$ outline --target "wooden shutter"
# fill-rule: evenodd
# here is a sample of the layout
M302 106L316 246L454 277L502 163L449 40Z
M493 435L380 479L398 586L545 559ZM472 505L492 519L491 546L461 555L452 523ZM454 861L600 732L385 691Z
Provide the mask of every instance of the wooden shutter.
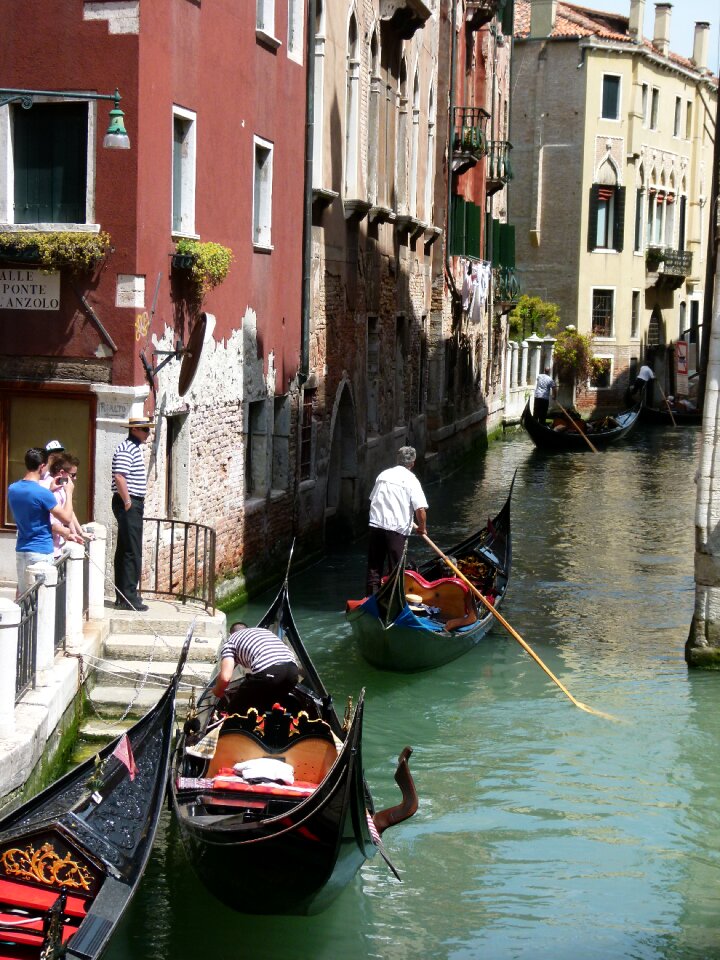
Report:
M501 24L502 33L508 38L512 38L514 30L514 0L506 0L502 13Z
M480 228L481 212L480 207L469 201L466 205L466 241L465 254L480 259Z
M492 224L492 266L499 266L501 262L500 257L501 240L500 239L500 229L501 225L499 220L493 217Z
M596 249L598 209L600 184L592 184L590 191L589 213L588 220L588 250L592 251Z
M515 268L515 226L510 224L500 223L500 252L499 257L501 266L511 268Z
M615 187L614 206L613 239L613 248L619 252L623 250L624 242L625 212L625 201L626 187Z
M466 244L466 201L461 197L457 195L452 195L451 216L450 244L449 249L450 254L458 256L465 254Z

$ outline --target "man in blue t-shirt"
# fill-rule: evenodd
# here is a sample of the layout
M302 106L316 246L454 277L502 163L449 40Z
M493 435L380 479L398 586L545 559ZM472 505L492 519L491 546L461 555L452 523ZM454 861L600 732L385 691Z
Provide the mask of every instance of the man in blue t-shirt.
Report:
M54 479L49 489L40 484L40 477L46 465L44 451L39 448L30 448L25 455L26 475L8 487L8 500L17 528L16 556L18 585L17 592L19 596L33 585L34 579L26 570L31 564L42 561L53 562L53 544L50 518L51 514L66 524L72 519L73 509L72 503L74 484L69 477L65 478L66 499L64 505L59 505L53 492L59 487Z

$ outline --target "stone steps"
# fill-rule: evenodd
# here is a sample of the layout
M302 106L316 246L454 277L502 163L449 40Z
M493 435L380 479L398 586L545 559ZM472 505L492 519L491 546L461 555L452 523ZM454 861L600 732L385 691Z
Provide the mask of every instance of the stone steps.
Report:
M166 661L176 664L186 636L164 634L160 633L156 636L140 633L111 634L104 646L104 657L113 660L141 660ZM220 645L220 639L195 634L188 655L188 663L215 663Z

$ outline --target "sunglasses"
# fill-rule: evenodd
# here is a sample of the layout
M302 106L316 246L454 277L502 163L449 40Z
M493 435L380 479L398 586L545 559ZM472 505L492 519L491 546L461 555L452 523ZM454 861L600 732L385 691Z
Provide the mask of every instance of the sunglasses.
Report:
M75 480L77 477L77 472L73 473L69 473L68 475L71 479Z
M149 433L151 429L150 427L138 427L134 429L136 429L140 431L140 432Z

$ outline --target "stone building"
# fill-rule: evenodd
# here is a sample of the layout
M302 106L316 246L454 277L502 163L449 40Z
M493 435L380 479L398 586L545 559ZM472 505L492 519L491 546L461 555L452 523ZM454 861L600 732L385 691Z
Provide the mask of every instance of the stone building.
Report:
M578 402L588 405L616 404L648 355L665 392L675 392L672 344L682 337L689 345L691 371L696 362L704 304L709 200L717 84L707 67L709 23L696 23L693 59L682 58L670 51L671 4L657 2L653 40L642 37L645 0L628 0L629 17L607 14L555 0L517 0L515 17L514 84L524 95L513 100L512 129L515 184L513 217L518 229L517 252L524 291L559 304L562 321L592 335L595 354L608 359L608 372L579 391Z

